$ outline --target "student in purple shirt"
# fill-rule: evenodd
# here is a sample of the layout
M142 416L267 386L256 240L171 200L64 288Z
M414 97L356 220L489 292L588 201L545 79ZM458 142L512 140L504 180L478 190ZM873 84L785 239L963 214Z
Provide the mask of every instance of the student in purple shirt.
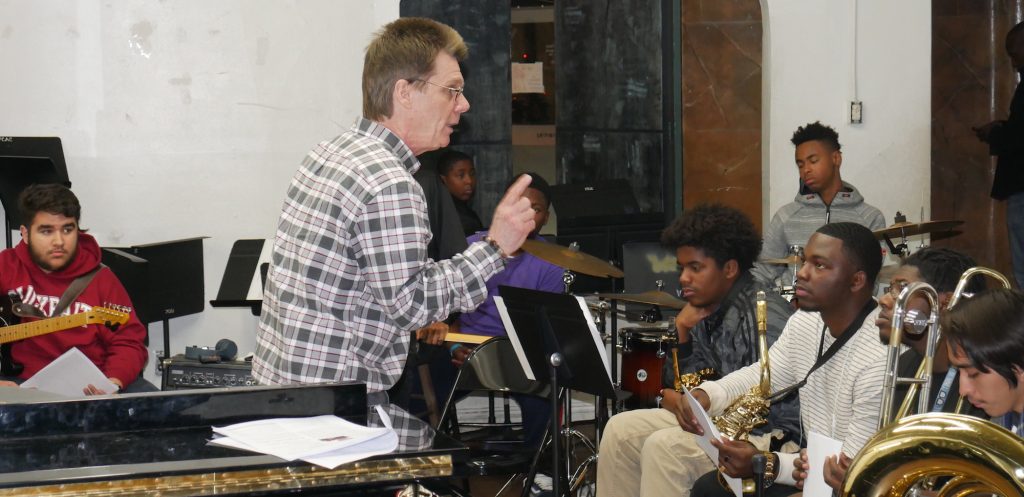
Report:
M564 286L562 279L563 269L520 250L507 261L505 270L496 274L486 282L488 297L474 312L462 314L451 327L451 332L493 336L505 336L506 332L496 307L493 296L500 294L499 285L562 293ZM550 411L547 399L528 395L513 395L514 399L519 403L523 413L524 437L528 444L539 444L543 436ZM538 234L548 220L550 203L549 186L540 175L530 172L532 182L523 195L531 201L536 227L528 238L544 240ZM462 344L455 343L450 346L453 366L461 366L472 349ZM485 237L488 232L479 232L467 238L470 244Z

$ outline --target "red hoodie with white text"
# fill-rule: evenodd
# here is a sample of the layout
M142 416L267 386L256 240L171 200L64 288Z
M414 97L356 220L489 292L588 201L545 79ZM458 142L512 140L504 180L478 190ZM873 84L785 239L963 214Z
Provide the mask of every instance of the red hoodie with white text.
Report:
M144 341L148 331L141 323L123 286L109 268L104 267L97 272L87 287L62 314L77 314L98 306L122 311L130 310L130 320L113 331L101 324L93 324L33 337L13 343L11 349L13 360L25 366L20 378L27 379L71 348L76 347L88 357L106 376L118 379L126 386L136 380L145 365L148 353ZM101 248L91 235L79 233L77 256L63 269L49 273L44 272L32 259L27 245L23 240L14 248L0 252L0 296L5 296L12 290L25 302L50 315L66 289L74 279L94 269L101 262ZM32 318L21 318L23 323Z

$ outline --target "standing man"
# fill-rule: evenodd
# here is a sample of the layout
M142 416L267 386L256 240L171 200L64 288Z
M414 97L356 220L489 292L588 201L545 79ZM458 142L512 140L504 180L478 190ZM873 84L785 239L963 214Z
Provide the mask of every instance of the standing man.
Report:
M789 247L793 245L804 247L815 230L825 224L836 222L852 222L860 224L874 231L885 227L885 220L880 210L866 203L860 192L852 185L842 180L840 170L842 163L842 154L837 132L832 128L817 121L796 129L791 140L795 148L795 160L798 168L801 186L793 202L782 207L776 212L764 234L764 245L761 258L783 258L789 255ZM788 266L756 264L754 272L759 279L772 286L786 286L793 282L793 272Z
M756 293L766 287L755 281L749 271L759 252L761 242L750 220L742 212L720 205L701 205L687 211L662 233L662 243L676 251L683 295L689 304L677 315L679 371L686 374L711 367L723 375L759 361L756 315ZM663 379L665 386L661 408L629 411L615 415L609 420L601 442L598 470L598 489L601 495L638 496L687 495L696 478L716 467L698 445L694 436L679 428L685 396L674 389L675 367L671 353L667 358ZM799 438L798 405L795 395L772 405L767 425L755 429L751 438L763 450L775 449L787 440ZM767 291L768 343L774 343L793 311L786 301L774 292Z
M52 317L88 312L92 307L115 306L129 313L129 321L115 329L99 324L75 327L18 341L11 344L10 355L14 362L23 366L23 370L13 378L3 378L2 385L11 386L27 379L72 348L77 348L87 357L123 392L139 392L157 389L139 376L148 358L145 342L147 331L139 320L125 289L110 269L101 265L101 249L94 238L79 229L81 210L80 202L70 189L58 184L29 185L19 196L19 206L22 219L20 230L22 240L16 247L0 252L0 291L5 297L13 293L22 302L37 309L41 317ZM86 287L62 309L56 309L60 300L75 280L80 278ZM89 385L84 393L97 394L108 393Z
M884 378L887 348L879 342L875 325L878 309L871 295L881 264L881 250L871 231L857 223L828 223L816 231L805 248L805 261L797 274L796 296L801 308L790 319L778 340L769 350L772 395L798 390L800 399L800 416L804 433L815 432L843 442L842 453L852 458L876 431ZM760 383L761 364L754 363L717 381L707 382L691 392L710 415L720 415L734 400ZM798 491L796 487L807 476L793 472L798 453L788 451L763 452L768 460L765 473L766 497L788 496ZM711 441L719 450L718 468L730 477L752 478L751 458L762 450L746 442L723 439ZM710 472L701 477L694 486L692 495L700 497L732 495L718 483L716 472ZM704 434L688 405L684 405L679 422L685 431Z
M1018 286L1024 285L1024 81L1019 81L1010 105L1009 114L1007 120L997 120L973 129L980 140L989 145L990 155L997 157L997 164L993 179L991 197L997 200L1007 200L1006 212L1008 235L1014 273ZM1024 76L1024 21L1013 27L1006 36L1005 47L1013 68L1019 72L1019 78Z
M460 35L448 26L429 19L403 18L386 25L368 45L363 68L363 114L347 132L309 152L290 184L279 222L266 286L252 375L263 385L348 381L365 382L369 391L385 391L399 379L408 356L411 334L420 327L445 319L451 312L473 310L486 296L485 281L504 268L506 256L516 251L534 226L533 212L523 194L529 183L529 176L516 181L496 208L489 236L448 261L432 262L426 256L431 233L422 189L412 177L420 165L415 156L447 145L460 116L469 109L459 62L468 52Z

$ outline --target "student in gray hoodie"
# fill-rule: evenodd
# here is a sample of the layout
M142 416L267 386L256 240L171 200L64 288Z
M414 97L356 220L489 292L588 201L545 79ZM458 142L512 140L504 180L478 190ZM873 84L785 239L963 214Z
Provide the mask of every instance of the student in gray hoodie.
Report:
M775 213L770 224L764 232L764 242L761 257L765 259L784 258L790 254L789 246L796 245L802 248L817 229L826 224L838 222L856 222L874 231L886 227L884 217L879 209L866 203L858 190L852 185L842 180L840 173L842 154L837 132L832 128L819 122L814 122L798 128L794 133L791 140L795 147L795 160L800 174L801 188L793 202L782 207ZM792 266L757 263L752 271L756 278L771 286L792 284L793 278Z

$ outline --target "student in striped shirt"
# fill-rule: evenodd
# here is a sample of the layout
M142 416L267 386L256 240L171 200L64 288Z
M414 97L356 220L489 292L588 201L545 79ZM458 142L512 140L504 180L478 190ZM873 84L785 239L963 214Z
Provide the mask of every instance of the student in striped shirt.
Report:
M800 415L804 433L816 432L843 442L842 452L852 459L876 430L881 398L887 349L879 342L875 320L879 311L871 293L882 261L880 248L870 230L856 223L833 223L821 227L811 237L805 250L805 260L797 274L796 294L801 308L790 319L779 338L769 350L772 395L781 398L798 389L800 398ZM694 396L711 415L719 415L736 399L759 383L761 366L755 363L713 382L706 382L693 391ZM802 484L801 473L794 471L798 453L766 452L768 462L765 481L766 497L785 496L798 492ZM751 460L759 451L745 441L718 440L713 442L719 449L719 470L730 476L748 478L753 476ZM699 478L690 494L694 497L732 495L718 483L716 472L711 472ZM703 433L691 411L680 421L684 430L699 434Z

